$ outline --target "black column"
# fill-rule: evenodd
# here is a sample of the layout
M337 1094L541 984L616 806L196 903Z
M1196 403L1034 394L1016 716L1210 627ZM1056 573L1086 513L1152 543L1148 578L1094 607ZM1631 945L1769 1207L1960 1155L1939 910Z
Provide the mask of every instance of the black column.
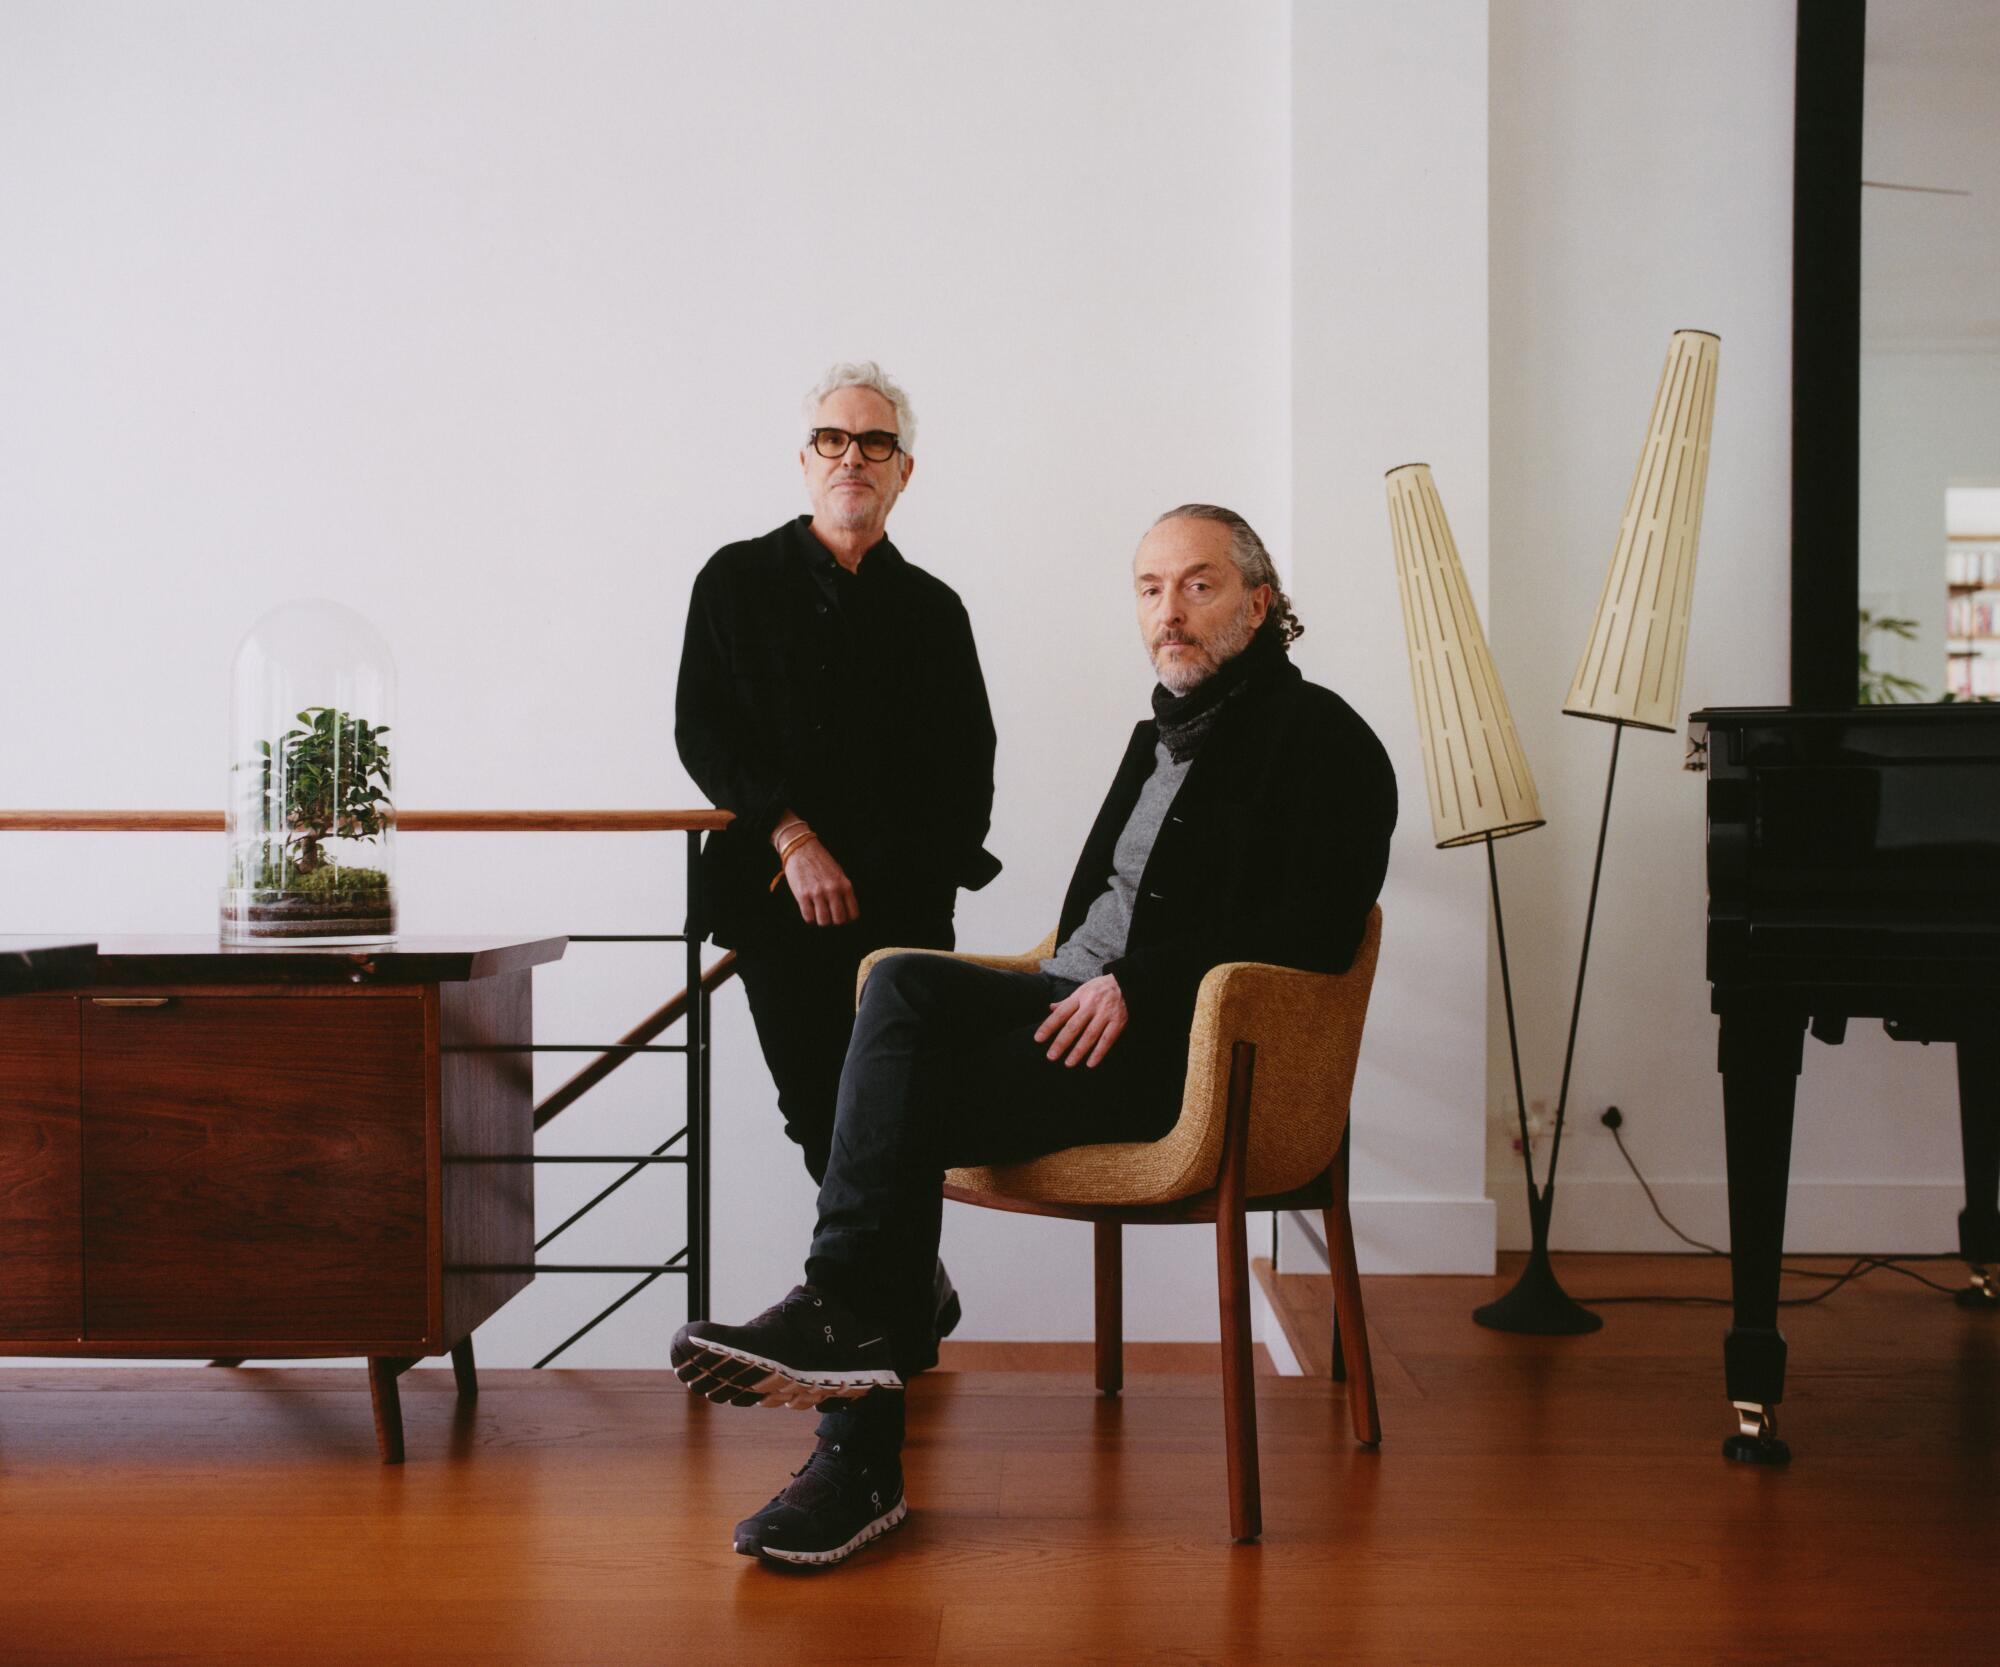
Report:
M1856 705L1861 262L1861 172L1866 0L1799 0L1796 72L1792 404L1791 703L1798 708L1840 710Z

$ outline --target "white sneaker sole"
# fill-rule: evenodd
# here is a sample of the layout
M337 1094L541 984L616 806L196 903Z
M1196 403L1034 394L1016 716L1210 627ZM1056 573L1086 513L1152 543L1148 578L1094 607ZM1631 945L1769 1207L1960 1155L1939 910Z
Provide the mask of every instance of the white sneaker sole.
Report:
M893 1369L884 1368L834 1373L804 1374L779 1362L706 1339L692 1339L697 1351L690 1359L675 1366L675 1375L695 1393L721 1403L811 1410L827 1400L857 1398L875 1390L900 1390L905 1386Z
M906 1500L899 1499L889 1511L869 1524L842 1546L827 1551L813 1552L760 1547L757 1556L794 1566L823 1566L841 1562L863 1546L901 1525L908 1513Z

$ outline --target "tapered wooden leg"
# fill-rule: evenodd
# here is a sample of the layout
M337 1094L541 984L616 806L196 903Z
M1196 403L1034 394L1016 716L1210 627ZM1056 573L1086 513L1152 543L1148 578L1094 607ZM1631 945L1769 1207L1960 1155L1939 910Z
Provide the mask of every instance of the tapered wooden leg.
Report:
M368 1362L368 1373L378 1444L383 1464L399 1465L404 1462L404 1434L397 1377L414 1363L411 1359L391 1357L371 1357Z
M1253 1349L1249 1302L1249 1264L1244 1210L1249 1112L1255 1057L1255 1045L1237 1042L1233 1049L1228 1119L1217 1189L1216 1233L1225 1428L1232 1536L1239 1542L1255 1541L1261 1533L1261 1493L1258 1461Z
M458 1397L462 1402L476 1399L478 1392L473 1344L469 1335L451 1348L450 1353Z
M1096 1386L1104 1395L1116 1395L1122 1390L1122 1228L1118 1222L1094 1223Z
M1348 1201L1348 1142L1344 1134L1332 1171L1332 1203L1322 1212L1335 1304L1334 1360L1338 1382L1344 1369L1353 1432L1357 1440L1368 1446L1378 1445L1382 1437Z

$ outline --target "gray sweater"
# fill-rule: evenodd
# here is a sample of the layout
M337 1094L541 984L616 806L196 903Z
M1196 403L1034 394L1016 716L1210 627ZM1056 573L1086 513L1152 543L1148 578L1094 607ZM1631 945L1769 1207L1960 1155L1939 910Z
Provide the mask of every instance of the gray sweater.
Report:
M1137 893L1150 853L1192 760L1173 761L1164 741L1156 743L1154 766L1114 847L1114 865L1107 889L1097 896L1070 937L1040 964L1043 973L1080 984L1102 975L1106 965L1124 954Z

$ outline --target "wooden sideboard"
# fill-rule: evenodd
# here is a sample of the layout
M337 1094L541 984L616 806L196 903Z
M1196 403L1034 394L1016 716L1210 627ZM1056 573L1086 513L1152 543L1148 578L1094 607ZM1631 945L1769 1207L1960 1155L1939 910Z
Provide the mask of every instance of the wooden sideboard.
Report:
M411 939L365 948L220 948L212 938L107 939L80 988L7 996L0 1011L0 1355L244 1359L366 1356L383 1461L404 1456L397 1376L418 1358L451 1352L461 1395L475 1394L471 1333L532 1278L534 1235L531 968L562 956L565 939Z

